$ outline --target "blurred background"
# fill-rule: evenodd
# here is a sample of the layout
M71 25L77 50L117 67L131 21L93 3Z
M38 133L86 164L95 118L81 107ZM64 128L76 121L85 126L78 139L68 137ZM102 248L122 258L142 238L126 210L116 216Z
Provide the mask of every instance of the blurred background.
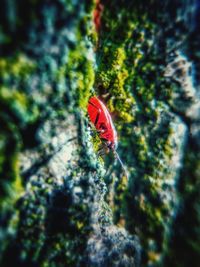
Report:
M101 267L170 267L199 267L200 261L200 77L200 0L134 0L130 1L126 0L0 0L0 184L0 266L5 267L17 266L52 267L76 266ZM97 132L90 125L87 109L88 101L91 96L98 96L108 108L117 132L119 141L117 150L128 171L128 180L119 164L111 153L98 157L98 150L102 143Z

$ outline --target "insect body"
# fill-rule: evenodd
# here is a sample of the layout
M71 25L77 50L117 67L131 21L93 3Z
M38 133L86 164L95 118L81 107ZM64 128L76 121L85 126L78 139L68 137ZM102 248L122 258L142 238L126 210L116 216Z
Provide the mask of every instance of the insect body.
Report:
M124 166L117 152L116 153L117 143L117 134L110 115L108 110L101 100L98 98L94 96L89 99L88 106L88 114L91 121L93 123L99 134L99 136L109 150L113 151L113 152L115 156L119 161L127 177L128 177Z
M104 7L103 6L100 2L100 0L96 0L96 6L94 10L93 16L95 27L97 32L99 32L101 27L101 19Z
M88 113L91 121L94 125L98 132L100 137L104 142L105 140L106 146L110 149L116 149L117 145L117 134L110 115L105 105L96 97L92 97L89 99L88 108Z

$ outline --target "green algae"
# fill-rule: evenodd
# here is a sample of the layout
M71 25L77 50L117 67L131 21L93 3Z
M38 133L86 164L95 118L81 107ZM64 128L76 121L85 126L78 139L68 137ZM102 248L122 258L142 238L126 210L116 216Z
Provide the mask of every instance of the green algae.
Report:
M133 120L130 114L130 109L134 101L129 93L125 91L125 82L128 77L128 71L124 65L125 57L126 59L125 51L123 48L116 45L109 45L102 49L104 50L99 52L100 62L97 69L96 76L95 85L101 94L109 94L109 99L107 102L108 107L111 112L116 112L120 119L121 117L126 122L130 122Z
M84 44L80 45L78 45L74 51L70 52L69 57L69 58L66 69L66 75L70 81L72 90L74 89L72 88L78 88L78 93L76 102L79 107L84 110L86 110L87 105L88 101L90 95L94 80L94 71L93 62L88 60L87 59L83 54L84 52L85 47ZM85 50L86 53L88 51L86 50Z
M0 166L1 174L1 206L3 206L4 213L11 209L23 191L22 181L21 180L19 170L19 158L18 154L22 146L22 139L17 124L22 128L27 124L33 122L38 117L39 113L37 108L33 103L32 99L16 87L16 85L23 82L35 71L36 65L24 55L20 54L12 58L5 59L1 58L0 63L1 82L6 85L0 85L0 102L3 109L0 114L1 128L1 167ZM11 81L15 82L15 86L11 86Z
M50 179L47 169L41 175L27 176L28 180L24 181L26 194L20 198L19 207L19 219L17 227L16 241L19 245L9 243L6 245L2 261L6 267L7 255L13 251L18 251L17 247L21 247L17 257L17 261L27 264L32 264L37 263L43 266L63 266L63 262L70 266L74 266L79 262L83 262L83 253L85 250L88 236L91 230L90 223L90 211L88 191L87 189L90 185L87 180L93 180L92 174L89 179L87 172L89 165L92 171L98 168L101 173L103 170L101 164L94 160L94 151L90 142L84 141L84 145L82 150L76 143L77 150L75 154L83 154L87 152L86 158L80 159L79 168L74 168L69 166L69 173L60 184ZM64 108L76 113L77 121L83 116L82 112L86 113L87 102L91 94L94 78L94 57L90 41L82 36L89 33L87 23L91 22L91 16L78 13L78 21L73 25L73 29L76 33L71 40L69 54L67 50L58 68L55 59L49 55L43 56L37 61L36 68L26 56L22 61L20 57L12 61L11 59L6 63L2 58L1 65L1 71L4 71L3 81L5 85L2 86L1 95L2 101L9 110L10 117L14 118L13 124L17 131L21 143L17 151L17 157L27 145L24 141L24 130L37 123L46 116L54 119L58 117L63 119L64 114L63 107L67 100L73 109L66 106ZM84 194L74 199L72 187L78 191L82 190ZM73 15L76 5L67 5L68 12ZM104 192L102 179L98 173L99 188ZM80 132L80 138L84 136L84 140L88 140L89 133ZM38 87L33 89L32 84L36 79ZM84 127L80 122L80 131ZM14 261L16 257L8 257ZM34 144L35 152L38 147ZM45 156L41 155L41 162ZM90 5L87 2L87 11ZM23 88L26 83L28 88ZM33 90L33 95L30 94L32 88ZM20 172L18 166L16 171ZM50 95L54 92L54 97ZM78 176L81 180L76 180ZM12 76L15 81L13 84ZM66 134L69 134L66 128ZM49 146L45 146L47 150Z
M173 130L173 126L170 122L170 118L168 104L172 100L173 85L169 84L163 76L163 71L160 65L162 61L159 54L156 54L155 45L155 38L158 27L145 12L142 17L137 14L137 5L129 5L127 10L126 3L122 9L112 1L108 4L105 0L106 7L104 10L102 20L102 30L99 37L99 46L97 50L97 67L95 81L95 86L97 91L105 100L109 109L113 115L115 124L117 128L119 137L119 150L125 163L130 171L129 185L123 186L123 179L118 181L114 195L114 207L112 207L115 213L116 222L120 222L121 218L125 218L125 224L131 233L137 233L141 239L143 247L145 251L143 257L145 266L148 260L149 255L153 256L149 261L155 264L160 258L167 227L170 221L171 211L174 207L173 196L174 187L165 185L165 181L170 183L175 176L176 169L169 170L174 152L174 141L176 134ZM168 201L162 197L165 190L165 186L171 195ZM155 243L154 250L148 246L150 239L154 239ZM141 221L145 221L146 229L141 225Z
M17 54L17 55L11 58L6 59L4 58L0 58L0 67L1 79L2 77L5 81L12 77L13 78L19 78L23 80L24 79L28 77L36 68L36 63L31 60L23 54Z
M96 255L97 263L101 253L108 245L109 251L104 260L112 266L109 257L125 256L127 260L123 266L129 266L130 243L122 253L119 243L126 244L117 234L112 234L115 230L120 235L119 229L115 225L128 230L131 235L137 234L141 241L143 250L142 259L142 266L153 266L160 262L164 244L174 209L175 180L177 167L173 165L173 160L179 157L184 130L179 134L176 125L182 124L169 108L173 101L173 92L179 90L163 77L164 60L158 52L156 34L160 29L151 16L151 11L142 10L138 0L133 2L123 1L101 1L104 6L101 29L97 35L91 18L96 1L87 1L80 5L73 1L59 1L49 6L41 5L41 14L38 18L37 8L31 11L33 24L28 23L27 30L28 34L26 52L15 55L11 58L0 57L0 71L3 84L0 90L0 102L4 105L0 120L6 126L0 132L0 174L7 174L1 180L4 190L0 205L6 205L6 213L12 205L13 216L7 224L13 234L4 247L9 258L26 265L57 266L85 266L88 250L88 239L93 237L98 246L103 239L104 249L91 250L91 256ZM33 132L28 139L39 138L38 131L41 122L58 120L57 129L63 120L70 120L70 114L75 114L76 118L70 123L77 125L78 145L74 144L73 158L65 164L65 175L58 177L63 167L58 165L59 172L51 167L58 164L53 157L48 161L38 148L37 142L28 147L24 132L33 128ZM114 165L113 157L97 158L96 154L101 142L96 132L92 138L86 115L88 99L92 95L97 95L102 97L112 115L119 137L119 153L124 162L129 173L128 182L119 166ZM27 170L26 180L22 170L22 178L19 168L19 155L28 149L27 163L33 167L39 162L39 167ZM54 130L51 123L45 136L52 144L43 144L48 154L57 142ZM193 185L187 182L185 189L188 194L195 191ZM113 171L108 178L104 170L113 166ZM190 242L191 247L198 251L198 242ZM30 1L29 6L40 6L39 1ZM10 257L11 251L17 251L18 256ZM72 139L69 126L65 133ZM115 248L112 255L110 246L114 243ZM23 50L19 40L16 48ZM13 37L3 37L5 43ZM26 193L17 201L24 189ZM104 238L104 231L111 235ZM191 164L194 158L185 160ZM95 229L101 229L101 233L95 233ZM67 37L62 29L67 29ZM16 214L13 210L17 203ZM130 238L125 236L128 243Z

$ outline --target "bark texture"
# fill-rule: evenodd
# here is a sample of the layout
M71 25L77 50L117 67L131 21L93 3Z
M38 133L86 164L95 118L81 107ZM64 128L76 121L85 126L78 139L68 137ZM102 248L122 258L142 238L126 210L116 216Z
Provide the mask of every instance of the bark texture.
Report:
M155 266L198 267L200 260L200 185L200 105L199 84L200 80L199 27L200 8L198 0L182 1L136 0L132 1L120 0L80 0L54 0L1 0L0 19L0 233L0 265L4 267L17 266L35 266L52 267L75 266L124 267ZM88 99L93 95L99 96L109 109L119 137L118 152L126 166L128 179L111 153L101 157L97 157L97 151L102 142L89 124L87 110Z

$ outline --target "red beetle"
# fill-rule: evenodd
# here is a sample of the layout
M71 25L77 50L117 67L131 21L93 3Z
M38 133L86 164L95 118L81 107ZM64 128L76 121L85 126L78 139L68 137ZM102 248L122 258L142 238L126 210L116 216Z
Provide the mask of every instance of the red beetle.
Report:
M100 30L101 25L101 21L102 13L104 8L102 4L101 5L100 0L96 0L96 6L93 13L93 18L96 30L98 33Z
M105 105L96 97L92 97L89 99L88 108L88 112L90 119L94 125L98 132L101 139L105 141L106 145L109 149L116 149L117 145L117 134L110 115Z
M108 149L108 151L112 150L115 156L119 161L127 177L128 177L124 166L117 152L116 151L118 138L117 140L117 134L110 115L108 110L101 100L94 96L89 99L88 106L88 114L92 123L93 123L98 132L101 139L105 144Z

